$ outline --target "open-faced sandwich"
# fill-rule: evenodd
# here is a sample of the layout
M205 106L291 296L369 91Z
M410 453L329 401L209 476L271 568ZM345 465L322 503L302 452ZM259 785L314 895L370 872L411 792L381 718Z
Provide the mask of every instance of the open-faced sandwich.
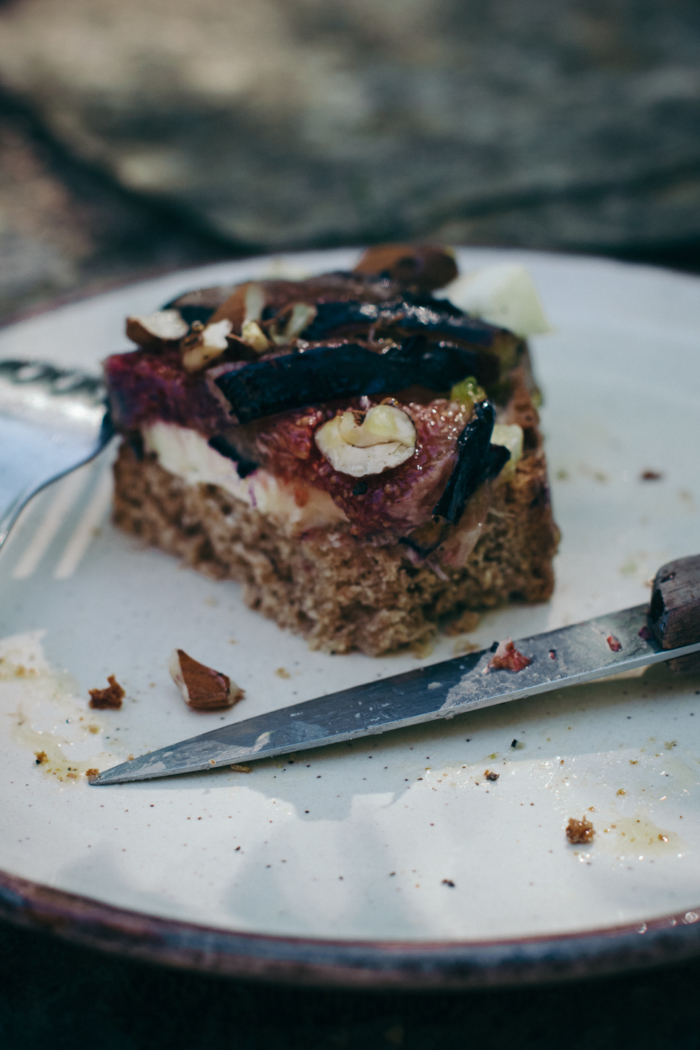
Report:
M247 604L308 639L310 646L337 653L357 649L373 655L427 641L439 623L465 612L512 600L543 601L551 595L557 532L552 516L529 352L524 337L543 323L533 290L513 304L508 297L526 277L518 271L459 278L452 253L430 246L385 246L367 251L352 272L335 272L300 280L258 280L186 293L152 316L128 318L127 334L139 349L109 357L105 366L114 420L124 439L116 462L115 523L210 575L242 581ZM474 316L482 299L500 319L514 304L512 332Z

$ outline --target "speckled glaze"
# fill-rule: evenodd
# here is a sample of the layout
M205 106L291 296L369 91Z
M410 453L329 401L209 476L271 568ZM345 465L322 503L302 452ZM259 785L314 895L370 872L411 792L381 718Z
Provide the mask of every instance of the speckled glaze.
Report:
M700 678L674 679L663 667L361 742L258 764L250 775L229 770L113 788L89 789L85 773L221 724L417 665L414 654L378 659L321 655L246 609L236 584L210 582L113 531L108 523L109 477L106 462L74 474L31 504L0 558L0 796L0 915L102 948L172 965L253 978L366 987L471 987L572 978L681 959L698 952L700 924ZM647 581L662 562L700 550L700 479L696 451L700 282L694 278L588 259L477 251L461 253L464 269L507 258L529 265L556 333L534 340L556 516L563 533L555 595L549 605L488 612L470 636L440 639L423 664L510 634L513 638L645 601ZM251 260L163 278L58 309L0 332L0 356L20 356L28 344L61 364L88 367L125 344L120 334L125 313L146 313L186 288L266 273L271 260ZM247 696L232 712L206 716L186 709L170 679L166 661L175 646L236 679ZM122 711L91 711L87 689L104 686L113 673L127 692ZM356 252L295 256L289 264L312 271L350 265ZM593 845L570 846L563 831L569 818L584 815L595 825Z

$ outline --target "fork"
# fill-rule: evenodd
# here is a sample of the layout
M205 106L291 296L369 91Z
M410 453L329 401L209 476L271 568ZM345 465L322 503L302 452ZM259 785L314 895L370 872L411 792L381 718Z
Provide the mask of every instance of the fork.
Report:
M32 361L2 360L0 364L0 549L23 508L43 488L94 458L112 440L114 430L107 405L105 386L100 379L75 370L62 370L46 363Z

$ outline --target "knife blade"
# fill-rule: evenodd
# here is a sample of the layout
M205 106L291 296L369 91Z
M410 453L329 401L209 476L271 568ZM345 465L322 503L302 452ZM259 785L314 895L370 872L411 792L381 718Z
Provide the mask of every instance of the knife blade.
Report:
M520 671L490 668L494 647L340 691L221 727L106 770L89 782L97 786L138 781L212 769L332 744L457 715L668 660L678 660L700 652L700 556L669 563L658 571L650 605L640 605L516 641L516 649L531 661Z

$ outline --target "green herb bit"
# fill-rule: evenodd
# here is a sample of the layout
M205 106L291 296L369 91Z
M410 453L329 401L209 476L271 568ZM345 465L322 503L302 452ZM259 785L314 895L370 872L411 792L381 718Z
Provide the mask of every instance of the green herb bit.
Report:
M469 376L459 382L452 387L450 394L450 400L460 401L466 405L472 407L477 402L485 400L487 396L485 391L478 383L474 376Z

